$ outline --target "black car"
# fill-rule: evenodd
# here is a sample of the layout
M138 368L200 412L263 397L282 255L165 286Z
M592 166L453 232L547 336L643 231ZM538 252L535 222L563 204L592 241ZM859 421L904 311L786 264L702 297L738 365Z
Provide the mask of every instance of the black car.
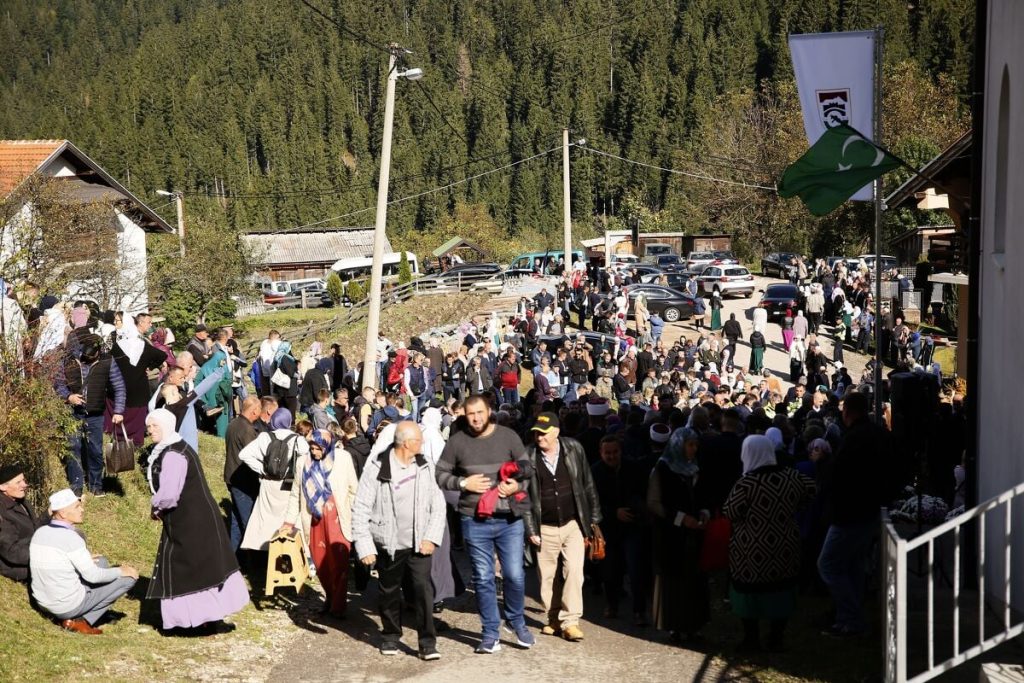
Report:
M653 264L667 272L675 272L685 270L685 264L677 254L662 254L657 256Z
M784 317L787 310L792 310L795 316L797 310L802 309L804 298L798 287L791 284L770 284L763 292L762 297L757 306L766 310L770 319L776 317Z
M685 292L687 282L693 278L689 274L684 271L682 272L677 272L657 273L643 276L640 281L645 284L657 284L663 274L667 281L665 286L676 291Z
M666 287L650 284L631 285L625 289L628 300L627 316L632 317L636 298L642 293L646 300L649 313L656 313L667 323L675 322L692 317L694 311L697 305L694 299L685 293Z
M795 253L781 252L779 253L772 253L767 255L761 259L761 273L765 276L773 276L789 280L790 272L792 268L791 262L797 257Z

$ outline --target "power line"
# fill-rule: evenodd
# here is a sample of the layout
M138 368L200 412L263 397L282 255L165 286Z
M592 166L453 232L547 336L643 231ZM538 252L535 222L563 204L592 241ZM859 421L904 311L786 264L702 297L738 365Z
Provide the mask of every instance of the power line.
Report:
M457 128L447 119L442 111L430 96L428 92L418 79L417 81L413 81L423 95L442 120L463 143L469 148L469 143Z
M298 0L306 7L329 22L352 39L375 49L378 49L390 53L390 49L382 42L376 42L369 38L352 30L325 13L319 8L307 0Z
M485 171L452 183L414 194L388 201L387 205L394 205L446 190L498 172L506 170L552 153L561 149L560 145L496 168ZM376 206L372 206L344 214L281 230L259 233L265 235L272 235L283 234L297 231L375 210ZM575 143L570 143L570 147L575 146Z
M599 150L586 146L585 151L617 160L634 165L660 171L694 178L704 180L710 182L770 191L777 192L777 188L773 186L760 185L717 178L703 174L692 173L680 170L661 167L653 164L637 161Z

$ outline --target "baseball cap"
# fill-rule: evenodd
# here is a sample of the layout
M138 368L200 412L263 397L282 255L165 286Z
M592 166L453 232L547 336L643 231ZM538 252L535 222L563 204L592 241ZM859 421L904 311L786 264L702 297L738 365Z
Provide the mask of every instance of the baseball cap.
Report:
M547 433L554 429L560 428L560 423L557 415L552 412L541 412L538 416L531 430L536 432Z

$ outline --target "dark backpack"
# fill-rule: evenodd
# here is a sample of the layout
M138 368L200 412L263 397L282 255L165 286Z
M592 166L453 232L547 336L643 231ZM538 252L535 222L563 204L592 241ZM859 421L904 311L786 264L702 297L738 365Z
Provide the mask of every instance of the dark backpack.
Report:
M264 461L264 478L277 481L285 481L293 478L295 450L294 441L298 438L298 434L293 434L283 439L278 439L273 430L269 431L270 441Z

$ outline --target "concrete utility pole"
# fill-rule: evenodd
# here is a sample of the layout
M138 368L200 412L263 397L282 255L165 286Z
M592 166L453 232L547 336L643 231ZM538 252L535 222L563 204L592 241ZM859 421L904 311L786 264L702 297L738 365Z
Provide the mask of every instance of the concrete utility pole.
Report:
M572 267L571 210L570 192L569 128L563 128L563 214L564 248L563 254L566 273L570 271Z
M155 192L159 195L172 197L175 203L177 220L177 231L179 242L179 250L181 258L185 256L184 235L185 230L184 223L183 193L177 190L173 191L158 190Z
M409 80L419 80L423 75L422 70L417 68L400 72L397 68L397 60L405 51L393 42L389 47L390 54L386 86L380 171L379 176L369 297L367 327L361 382L363 387L376 387L376 345L380 322L383 259L386 242L386 224L394 110L395 84L398 78L405 78Z
M175 202L177 218L177 229L179 241L179 249L181 258L185 256L185 229L184 218L183 193L179 191L175 193Z

